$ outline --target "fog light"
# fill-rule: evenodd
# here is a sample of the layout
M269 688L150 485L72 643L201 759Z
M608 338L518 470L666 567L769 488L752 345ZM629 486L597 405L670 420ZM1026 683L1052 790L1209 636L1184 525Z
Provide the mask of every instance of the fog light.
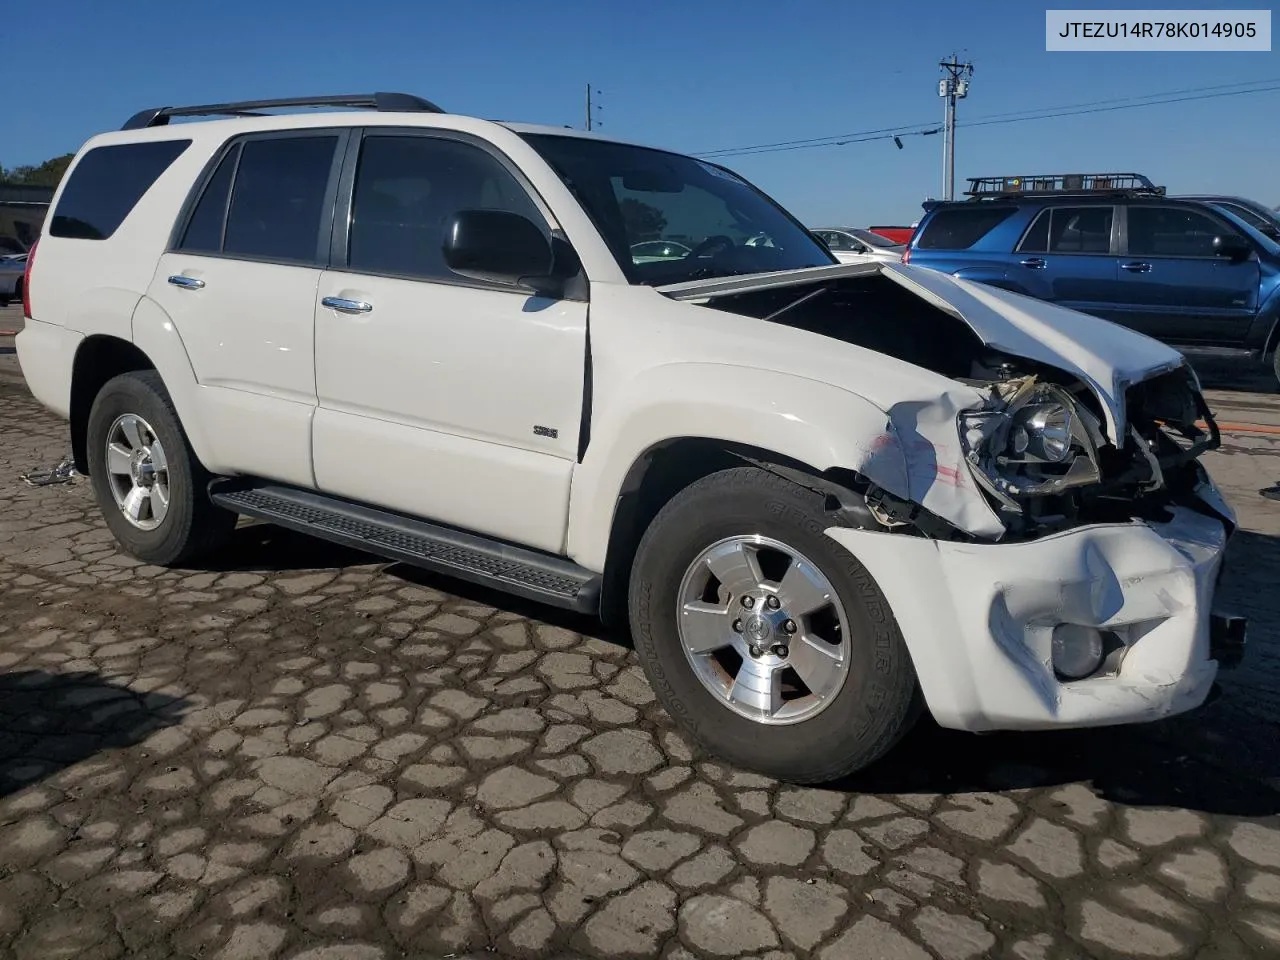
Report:
M1054 630L1052 638L1052 665L1057 675L1068 680L1077 680L1090 676L1100 668L1105 654L1102 634L1094 628L1072 624L1060 624Z

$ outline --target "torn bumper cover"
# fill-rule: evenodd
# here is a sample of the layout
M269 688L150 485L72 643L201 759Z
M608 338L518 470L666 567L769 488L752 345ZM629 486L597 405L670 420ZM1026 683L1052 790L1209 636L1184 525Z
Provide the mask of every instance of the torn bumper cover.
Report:
M1081 727L1149 721L1198 707L1208 696L1220 664L1212 658L1216 651L1235 657L1242 625L1213 629L1217 650L1211 649L1211 611L1230 524L1222 519L1187 507L1173 507L1167 523L1143 521L1088 526L1026 542L997 544L945 541L836 526L825 531L865 565L887 595L912 656L925 699L939 725L972 731Z

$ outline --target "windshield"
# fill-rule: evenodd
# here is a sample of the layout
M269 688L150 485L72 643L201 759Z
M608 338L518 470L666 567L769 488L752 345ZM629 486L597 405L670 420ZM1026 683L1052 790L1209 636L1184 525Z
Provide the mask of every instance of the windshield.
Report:
M528 134L523 137L545 158L582 204L632 284L659 285L740 274L777 271L834 264L836 260L783 209L739 177L716 166L687 157L658 150L571 136Z

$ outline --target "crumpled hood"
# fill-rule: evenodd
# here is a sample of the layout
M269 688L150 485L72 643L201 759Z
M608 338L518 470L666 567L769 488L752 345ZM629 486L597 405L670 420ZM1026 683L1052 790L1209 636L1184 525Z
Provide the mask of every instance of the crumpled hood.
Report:
M1125 392L1128 387L1186 364L1183 354L1151 338L1114 323L1008 291L921 268L890 264L883 269L883 274L966 323L988 346L1003 352L1037 361L1073 373L1094 389L1108 415L1107 431L1117 441L1125 428Z
M953 277L934 270L891 262L851 264L689 282L657 288L659 292L676 299L696 301L715 296L818 282L828 278L849 277L879 273L966 324L990 348L1070 372L1093 389L1104 409L1107 434L1117 443L1126 430L1125 392L1128 387L1186 364L1181 353L1146 336L1104 320L1018 294Z

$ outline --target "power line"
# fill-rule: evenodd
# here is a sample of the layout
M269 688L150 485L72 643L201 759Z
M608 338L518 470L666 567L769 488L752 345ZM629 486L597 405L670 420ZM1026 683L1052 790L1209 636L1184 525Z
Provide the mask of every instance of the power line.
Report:
M1256 93L1272 92L1280 88L1280 77L1262 80L1207 86L1051 107L1008 112L978 117L959 126L981 126L1101 112ZM900 136L928 134L935 131L936 124L921 122L820 137L698 152L693 155L707 158L751 155L828 146L838 146ZM1233 89L1251 85L1255 89ZM1258 88L1259 84L1273 84Z

